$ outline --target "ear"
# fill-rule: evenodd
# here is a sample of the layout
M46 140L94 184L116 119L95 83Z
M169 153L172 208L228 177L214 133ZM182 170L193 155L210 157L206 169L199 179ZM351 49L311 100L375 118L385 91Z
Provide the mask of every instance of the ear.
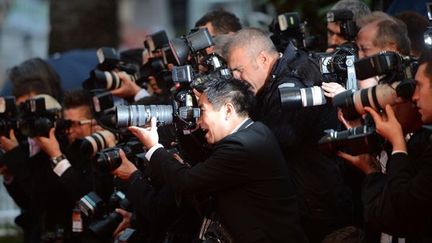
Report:
M224 105L225 113L225 120L227 120L233 116L236 112L234 107L232 103L227 103Z
M269 59L268 55L265 51L261 51L258 56L257 58L257 62L260 63L264 64L268 63Z

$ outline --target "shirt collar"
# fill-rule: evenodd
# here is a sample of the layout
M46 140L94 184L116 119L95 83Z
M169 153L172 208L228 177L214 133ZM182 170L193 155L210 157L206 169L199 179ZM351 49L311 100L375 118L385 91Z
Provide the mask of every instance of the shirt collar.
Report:
M248 117L246 118L237 126L233 130L231 133L232 134L238 131L240 127L242 127L244 123L246 123L250 118ZM252 124L253 122L249 124L247 124L249 125L244 128L246 128Z

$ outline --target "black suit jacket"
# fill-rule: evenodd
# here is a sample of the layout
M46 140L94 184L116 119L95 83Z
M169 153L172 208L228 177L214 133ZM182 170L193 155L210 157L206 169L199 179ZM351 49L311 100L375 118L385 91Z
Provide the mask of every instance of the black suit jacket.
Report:
M213 153L207 160L191 168L181 164L163 149L157 149L152 156L150 163L151 176L163 176L167 183L183 194L200 193L206 193L213 194L216 199L216 209L231 234L237 242L305 242L306 238L299 225L299 219L297 201L289 174L277 141L269 129L263 124L259 122L252 123L250 119L236 132L227 136L215 144Z
M412 136L408 144L408 154L400 153L393 154L388 161L386 174L380 173L374 173L367 175L364 182L363 197L365 208L365 220L377 229L391 234L397 236L408 238L406 242L432 242L432 144L430 140L432 132L425 129L421 129Z

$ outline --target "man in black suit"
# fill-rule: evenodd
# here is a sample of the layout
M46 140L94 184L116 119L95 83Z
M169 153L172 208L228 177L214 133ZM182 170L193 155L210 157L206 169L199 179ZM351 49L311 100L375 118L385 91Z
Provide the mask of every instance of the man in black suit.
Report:
M287 95L287 93L304 88L321 85L322 77L318 67L308 56L304 51L295 48L290 42L284 53L279 53L269 37L261 30L254 28L244 28L236 33L226 48L228 65L232 71L235 78L240 79L251 84L256 96L257 103L251 115L252 119L262 122L269 127L278 141L292 177L299 200L299 206L301 214L301 222L310 242L321 242L324 236L343 226L351 224L351 200L343 182L342 172L337 162L321 153L318 149L317 142L324 134L324 129L337 129L337 120L336 109L329 103L319 106L303 107L295 102L297 95ZM284 96L281 87L288 91Z
M250 86L236 79L222 81L215 79L206 84L206 88L199 98L199 105L201 109L201 115L198 122L201 128L206 133L205 137L208 143L213 145L214 152L207 160L191 168L178 162L158 142L156 119L152 119L150 128L129 127L129 130L149 149L146 155L150 162L149 166L151 177L161 177L181 195L200 194L209 194L215 196L216 211L219 215L221 223L226 226L228 232L235 242L306 242L306 238L300 227L297 202L289 174L277 141L268 128L260 122L253 122L248 115L253 103L253 94L250 90ZM127 167L134 171L133 165L122 155L123 162L120 168ZM117 176L121 177L129 172L117 171Z

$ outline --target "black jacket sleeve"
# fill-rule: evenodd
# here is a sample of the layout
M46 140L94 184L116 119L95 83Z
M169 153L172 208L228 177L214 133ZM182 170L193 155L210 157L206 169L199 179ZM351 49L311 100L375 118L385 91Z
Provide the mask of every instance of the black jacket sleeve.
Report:
M417 157L415 164L421 165L421 168L414 168L414 161L411 161L407 155L403 153L398 153L391 156L387 166L387 174L375 173L367 176L364 182L363 198L365 207L365 215L366 221L382 231L401 236L411 236L425 233L430 231L432 224L432 208L430 207L432 200L432 191L429 186L432 185L432 149L427 149L421 156Z
M178 162L165 149L160 148L155 151L151 158L150 164L151 176L161 177L155 173L161 173L167 184L173 187L176 192L188 194L195 193L209 193L221 190L228 187L239 185L248 181L248 173L244 164L247 160L243 157L247 154L241 144L234 141L232 141L217 145L219 146L211 156L204 162L198 164L191 168Z

